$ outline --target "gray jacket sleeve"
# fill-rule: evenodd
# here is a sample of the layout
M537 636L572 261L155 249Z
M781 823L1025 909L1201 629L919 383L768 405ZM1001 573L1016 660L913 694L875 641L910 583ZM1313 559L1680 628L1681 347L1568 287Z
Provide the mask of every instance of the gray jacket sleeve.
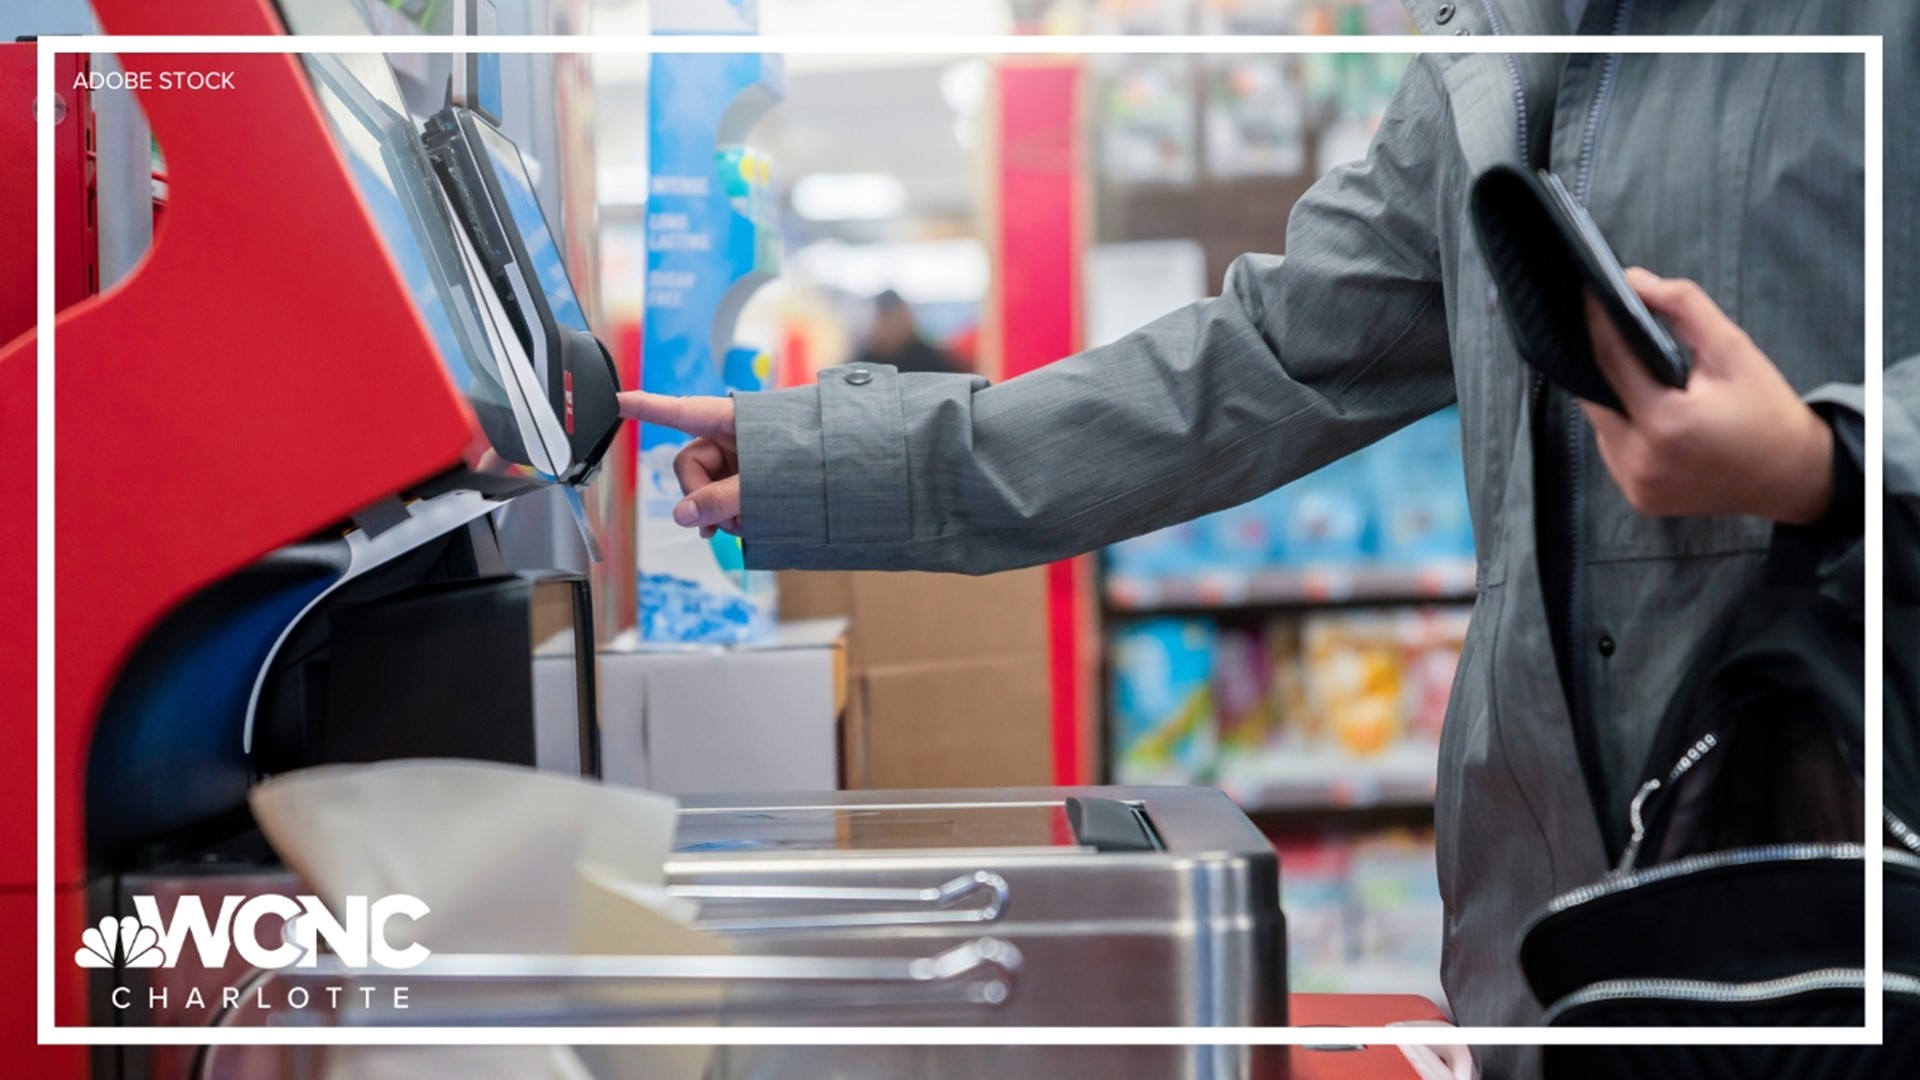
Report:
M1438 76L1423 56L1409 68L1364 161L1332 171L1300 200L1289 219L1286 258L1248 254L1231 264L1221 297L1188 306L1121 339L995 386L966 375L900 374L882 366L828 369L813 386L736 397L746 561L757 568L938 570L983 573L1065 557L1251 499L1450 403L1454 393L1438 235L1443 210L1437 175L1453 134Z

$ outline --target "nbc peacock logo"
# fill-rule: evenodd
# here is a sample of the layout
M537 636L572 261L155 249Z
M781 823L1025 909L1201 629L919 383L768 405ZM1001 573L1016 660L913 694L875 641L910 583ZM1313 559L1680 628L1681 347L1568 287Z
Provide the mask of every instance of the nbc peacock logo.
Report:
M84 968L153 968L160 967L167 958L161 947L160 934L132 916L116 917L103 917L98 925L84 930L81 936L81 946L75 953L75 963Z

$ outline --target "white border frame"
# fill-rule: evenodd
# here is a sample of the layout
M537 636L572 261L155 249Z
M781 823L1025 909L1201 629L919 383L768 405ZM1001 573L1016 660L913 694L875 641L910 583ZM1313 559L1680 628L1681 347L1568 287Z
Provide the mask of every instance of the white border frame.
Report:
M1872 1045L1883 1042L1883 842L1882 833L1883 598L1882 503L1866 499L1866 908L1866 1023L1862 1028L1226 1027L577 1027L265 1028L60 1026L55 1023L54 858L54 400L53 109L38 115L38 306L37 609L38 727L37 1031L39 1043L67 1045L414 1044L459 1045L634 1044L1139 1045L1448 1044L1484 1045L1779 1044ZM65 53L457 53L477 50L510 53L741 53L925 55L1476 53L1846 54L1863 56L1865 71L1865 374L1866 490L1872 495L1883 487L1883 40L1877 36L1619 37L1565 36L1372 37L1208 36L519 36L390 38L355 36L84 36L39 38L37 101L53 100L53 56Z

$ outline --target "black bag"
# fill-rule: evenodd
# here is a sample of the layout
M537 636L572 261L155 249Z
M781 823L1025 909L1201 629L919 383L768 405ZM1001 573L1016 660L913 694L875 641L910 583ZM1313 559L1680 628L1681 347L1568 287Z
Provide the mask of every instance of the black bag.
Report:
M1920 857L1920 504L1911 499L1887 498L1884 522L1885 580L1884 630L1886 689L1884 700L1884 790L1885 822L1889 843Z
M1810 533L1778 529L1763 586L1735 606L1708 637L1664 717L1630 815L1631 838L1608 878L1556 898L1525 928L1520 945L1521 965L1552 1026L1728 1026L1859 1027L1865 1017L1863 742L1864 633L1861 605L1822 589ZM1887 1046L1878 1047L1549 1047L1543 1061L1550 1080L1595 1077L1867 1077L1920 1075L1920 855L1889 844L1885 864Z
M1538 995L1553 998L1543 1022L1555 1026L1622 1027L1857 1027L1863 1024L1865 972L1862 962L1863 863L1859 854L1812 847L1740 851L1693 857L1598 884L1557 899L1528 932L1522 961ZM1889 847L1885 856L1884 1037L1882 1046L1551 1046L1542 1055L1547 1080L1806 1078L1810 1080L1875 1080L1920 1074L1920 859Z

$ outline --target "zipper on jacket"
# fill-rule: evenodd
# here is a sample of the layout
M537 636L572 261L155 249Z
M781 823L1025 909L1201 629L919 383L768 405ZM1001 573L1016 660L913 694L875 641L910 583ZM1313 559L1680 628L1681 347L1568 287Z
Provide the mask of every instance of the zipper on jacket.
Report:
M1600 775L1588 777L1590 781L1600 781L1601 788L1591 794L1597 800L1607 790L1592 726L1585 669L1587 661L1582 645L1585 637L1582 524L1584 515L1584 418L1577 397L1563 393L1565 413L1564 424L1567 444L1565 449L1567 469L1563 542L1566 546L1566 615L1565 620L1568 690L1571 717L1577 740L1585 743L1594 769Z
M1920 854L1920 834L1890 810L1883 807L1883 818L1887 829L1899 843L1911 851Z
M1596 92L1582 131L1580 158L1575 179L1574 196L1583 207L1587 203L1600 123L1610 99L1622 54L1605 55ZM1617 0L1608 32L1608 36L1619 36L1624 32L1632 0Z
M1570 710L1577 745L1583 745L1589 768L1588 782L1599 787L1589 795L1603 806L1609 789L1595 731L1586 672L1587 658L1583 649L1586 634L1583 535L1586 466L1584 414L1576 397L1565 393L1566 460L1568 464L1565 531L1567 591L1566 624ZM1598 83L1584 119L1573 194L1580 206L1587 207L1600 127L1608 105L1620 54L1608 54L1603 61ZM1608 33L1617 36L1625 29L1630 0L1616 0Z
M1583 777L1598 815L1602 788L1595 785L1604 779L1597 774L1596 751L1581 715L1584 696L1580 668L1578 600L1578 548L1580 515L1578 454L1581 438L1577 423L1568 423L1572 453L1568 453L1569 468L1563 500L1568 511L1560 540L1566 550L1566 606L1559 626L1550 618L1549 631L1562 679ZM1516 107L1517 156L1529 167L1534 166L1528 135L1529 120L1523 80L1516 57L1509 52L1501 55L1508 72L1511 91ZM1544 375L1533 372L1529 389L1533 417L1543 416L1550 397ZM1506 32L1504 22L1490 0L1479 0L1494 35L1503 36ZM1573 420L1579 417L1578 402L1568 398ZM1542 586L1547 586L1546 560L1536 556L1542 567ZM1587 129L1597 132L1597 117L1589 116ZM1540 487L1536 479L1536 510Z
M1577 398L1565 394L1564 412L1559 419L1564 430L1565 470L1559 542L1564 545L1563 617L1557 630L1556 655L1564 660L1562 675L1581 771L1607 844L1613 812L1606 802L1607 784L1592 718L1582 645L1585 634L1583 544L1585 461L1585 419ZM1609 105L1621 58L1620 54L1606 54L1583 124L1573 192L1576 201L1586 207L1601 125ZM1503 55L1515 101L1519 158L1533 165L1528 138L1528 115L1523 81L1517 60L1511 53ZM1624 33L1630 18L1632 0L1615 0L1607 33L1614 37ZM1542 416L1550 400L1545 379L1535 372L1531 385L1535 416ZM1504 22L1489 0L1480 1L1494 35L1506 34Z
M1566 393L1567 403L1567 588L1571 594L1567 600L1567 654L1571 659L1567 692L1572 700L1572 721L1576 735L1583 734L1596 758L1596 769L1601 775L1601 793L1606 791L1605 774L1597 758L1597 734L1594 730L1594 712L1586 684L1586 657L1580 648L1586 640L1586 589L1584 561L1580 555L1580 523L1586 514L1586 413L1580 412L1580 400ZM1599 126L1613 97L1613 79L1620 66L1620 52L1609 52L1599 68L1599 81L1580 133L1580 160L1576 166L1572 196L1584 208L1594 180L1594 160L1599 142ZM1617 0L1607 34L1617 38L1626 28L1626 16L1633 0Z
M1789 843L1729 849L1691 856L1622 875L1610 875L1596 882L1573 889L1556 897L1530 921L1526 932L1545 919L1607 896L1688 875L1730 867L1768 863L1825 860L1863 860L1865 852L1863 845L1848 843Z
M1607 804L1607 780L1594 726L1586 668L1588 662L1583 647L1586 634L1583 532L1586 475L1585 418L1577 397L1563 393L1566 467L1564 507L1565 585L1564 652L1570 717L1592 799L1604 823L1617 811ZM1621 54L1606 54L1583 124L1572 195L1581 206L1587 208L1600 128L1610 101ZM1616 37L1626 29L1631 0L1616 0L1607 34ZM1603 827L1603 841L1610 832Z
M1528 115L1523 83L1517 59L1513 53L1503 53L1502 58L1508 71L1516 108L1519 158L1531 165L1531 159L1528 138ZM1504 36L1506 32L1504 22L1490 0L1480 0L1480 5L1495 36Z
M1739 983L1670 978L1641 978L1606 980L1589 985L1558 1000L1546 1011L1541 1022L1548 1026L1572 1009L1601 1002L1639 998L1697 1004L1742 1004L1772 1001L1814 992L1833 990L1863 990L1866 983L1865 971L1857 968L1826 968L1769 980ZM1883 975L1885 992L1900 994L1920 994L1920 979L1893 971Z
M1702 736L1679 760L1664 778L1656 777L1647 781L1636 793L1629 807L1630 838L1621 858L1613 872L1616 876L1630 873L1633 869L1647 832L1645 810L1648 800L1663 789L1671 791L1678 781L1703 757L1718 745L1717 737L1712 732Z

